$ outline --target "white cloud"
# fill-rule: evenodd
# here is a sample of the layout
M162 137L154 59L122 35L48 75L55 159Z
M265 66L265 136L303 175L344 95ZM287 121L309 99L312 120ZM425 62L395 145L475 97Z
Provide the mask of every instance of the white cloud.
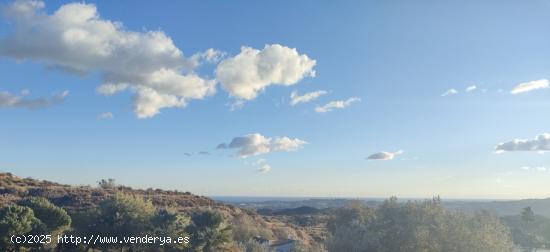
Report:
M113 113L111 112L103 112L105 113L101 113L98 117L100 119L106 120L111 119L115 118L114 117Z
M361 99L356 97L351 97L346 100L342 100L332 101L322 106L317 106L314 110L318 113L322 113L329 112L335 109L342 109L350 105L355 102L361 101Z
M277 44L267 45L261 50L248 47L242 47L240 53L233 57L225 59L217 66L216 73L216 77L224 89L230 93L230 95L238 99L251 100L256 98L257 94L270 85L280 85L289 86L295 84L305 77L315 77L315 72L313 69L317 61L311 59L305 54L299 54L295 48L291 48Z
M455 89L450 89L448 90L444 93L441 95L443 97L453 95L458 93L459 92Z
M265 159L258 159L253 165L257 167L257 171L261 173L267 173L271 171L272 169L272 168L267 162Z
M244 107L244 103L246 103L242 100L234 100L227 104L226 104L229 108L230 111L234 111L242 109Z
M209 63L216 63L220 62L223 58L225 58L227 54L224 52L211 48L205 51L200 53L194 54L191 58L197 66L198 65L199 65L201 61L205 61Z
M550 169L543 166L532 167L528 166L524 166L519 169L527 171L532 171L545 172L550 171Z
M293 91L290 95L291 100L290 103L293 106L300 103L306 103L314 100L323 95L327 94L327 91L322 90L318 90L320 91L317 91L306 93L302 95L300 95L295 91Z
M72 3L63 5L51 15L46 13L44 2L18 0L4 8L4 14L13 25L13 30L5 37L0 38L0 55L14 58L18 60L31 60L43 63L49 67L80 73L99 72L104 83L98 88L98 92L110 95L128 89L135 92L134 111L140 119L155 116L161 108L175 107L184 107L190 99L202 99L215 92L216 81L202 78L194 73L192 68L196 66L196 59L185 58L182 52L173 43L172 39L160 31L135 32L126 30L121 23L100 18L94 4ZM220 54L213 51L208 51L202 57L208 60L213 60Z
M68 90L57 94L50 97L28 98L24 98L31 93L27 90L23 90L20 95L13 94L9 92L5 91L0 91L0 108L19 108L34 109L43 108L58 104L64 101L69 94Z
M297 138L279 137L269 138L257 133L253 134L249 134L244 136L238 137L233 138L229 144L223 143L218 145L217 149L238 149L237 155L244 158L249 156L253 156L273 152L288 152L297 150L303 147L306 143L306 142Z
M471 92L477 89L477 86L473 85L468 87L464 90L467 92Z
M386 152L384 151L372 154L366 158L369 160L391 160L395 158L398 155L402 154L403 152L401 149L400 151L394 152Z
M518 94L527 92L539 89L545 89L549 88L549 81L546 79L540 79L542 80L537 80L518 84L510 93L513 94Z
M535 139L530 140L524 139L514 139L514 140L498 144L495 148L496 153L515 151L532 151L543 152L550 151L550 133L543 133L543 134L536 136Z

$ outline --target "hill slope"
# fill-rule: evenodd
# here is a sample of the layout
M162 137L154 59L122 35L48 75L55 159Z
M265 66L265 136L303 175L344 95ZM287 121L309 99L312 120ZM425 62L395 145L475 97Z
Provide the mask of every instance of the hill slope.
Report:
M132 188L123 186L115 186L107 188L86 186L74 186L30 178L23 178L15 176L9 173L0 173L0 207L17 201L27 196L35 196L47 198L52 203L65 209L70 213L95 207L102 201L118 192L122 192L141 196L152 201L154 205L161 208L165 207L175 209L181 213L190 214L206 210L215 210L221 213L229 224L236 225L244 220L254 226L268 231L265 238L280 239L285 239L289 237L302 241L307 245L313 240L305 231L300 228L287 223L271 219L267 219L251 210L243 209L233 206L217 202L207 197L194 195L188 192L169 191L158 189L149 189L145 190Z

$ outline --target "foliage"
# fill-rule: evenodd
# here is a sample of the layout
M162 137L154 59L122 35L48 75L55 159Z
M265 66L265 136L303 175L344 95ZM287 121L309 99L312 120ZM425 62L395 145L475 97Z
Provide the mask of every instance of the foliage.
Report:
M192 217L192 224L186 229L191 236L191 248L195 251L203 251L207 252L216 251L225 251L231 240L231 229L225 225L223 217L220 213L211 211L205 211L205 212L194 214Z
M61 231L69 227L71 223L71 219L65 210L61 208L56 206L44 198L38 197L29 197L19 202L19 205L28 207L32 209L35 217L39 219L45 226L46 230L45 231L49 233L56 233Z
M331 236L328 240L327 247L329 251L379 251L383 252L418 251L472 252L479 251L512 251L512 244L508 229L500 223L498 218L488 213L484 212L469 214L450 212L442 207L439 199L435 197L432 201L399 203L396 198L390 198L377 208L373 209L356 204L347 208L336 211L328 226Z
M97 182L99 187L103 189L112 189L116 188L116 184L115 179L111 178L107 178L109 179L101 179L101 180Z
M160 209L151 220L153 228L151 233L158 237L184 237L188 236L186 229L189 225L190 221L189 217L179 214L173 211L170 211L166 209ZM174 250L185 250L189 245L182 243L184 244L168 244L162 245L166 248Z
M71 219L65 210L50 203L47 199L38 197L29 197L18 202L18 205L10 205L3 208L0 212L0 247L5 250L18 249L15 245L11 243L10 239L12 235L20 236L25 235L56 235L61 233L70 227ZM19 247L24 247L38 249L46 247L51 249L56 246L55 238L48 243L38 243L20 244Z
M238 247L239 251L244 252L273 252L267 245L259 243L259 242L253 239L251 239L249 240L244 242L240 242L238 243Z
M33 228L39 220L34 217L33 211L31 208L22 206L14 205L10 205L4 207L0 209L0 250L11 251L17 249L11 242L10 237L14 235L24 235L32 231Z
M242 214L235 217L231 224L231 228L233 239L238 242L247 242L257 236L264 238L269 239L273 238L273 235L271 231L261 226L253 219L248 215L244 215Z
M521 213L521 217L522 221L527 222L525 223L530 223L534 221L535 221L535 215L531 207L524 207Z
M148 231L152 229L152 225L151 221L155 213L155 208L151 202L135 195L118 193L100 203L98 208L89 210L83 213L75 215L74 226L78 233L83 236L87 236L96 235L113 237L136 236L145 235ZM122 248L127 246L127 244L115 245ZM100 248L110 245L99 245Z
M550 248L550 219L545 217L536 215L530 207L525 207L519 215L503 217L503 219L511 229L513 240L523 251L535 251L540 248Z

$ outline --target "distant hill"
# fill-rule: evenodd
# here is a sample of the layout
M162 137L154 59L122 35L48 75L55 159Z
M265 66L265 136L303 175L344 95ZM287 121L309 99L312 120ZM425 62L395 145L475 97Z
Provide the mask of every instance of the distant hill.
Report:
M277 213L281 213L302 207L308 207L318 209L331 209L343 207L357 202L370 207L375 207L382 203L384 199L347 199L339 198L337 199L311 199L287 201L283 200L255 201L240 202L236 201L227 203L244 208L253 209L257 209L258 213L266 215L273 215ZM493 212L500 216L509 216L519 214L524 207L530 206L536 214L542 216L550 218L550 198L544 199L530 199L502 201L486 200L447 200L443 199L443 206L449 209L453 209L467 211L487 210ZM412 199L399 199L400 202L405 202ZM288 215L294 215L290 211Z
M466 211L470 211L482 209L488 210L494 212L500 216L509 216L516 215L520 214L521 210L526 207L530 206L534 212L538 215L550 218L550 197L545 199L528 199L505 201L474 202L472 201L443 201L445 207L452 209L462 210Z
M305 206L301 206L301 207L285 209L280 210L276 211L273 212L274 215L304 215L308 214L309 215L313 214L317 214L321 212L321 210L313 207Z

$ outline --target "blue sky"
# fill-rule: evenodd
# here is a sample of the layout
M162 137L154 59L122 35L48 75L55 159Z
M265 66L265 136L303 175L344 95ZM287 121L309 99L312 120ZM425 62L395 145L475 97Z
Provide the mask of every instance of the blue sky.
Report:
M0 159L0 169L21 175L73 184L94 184L98 179L110 177L125 185L183 190L205 195L385 197L395 195L403 197L488 198L548 197L550 173L549 143L544 134L549 131L550 91L547 87L550 68L550 1L529 1L276 1L259 3L254 1L180 1L176 2L90 1L53 18L60 7L71 6L71 2L49 1L42 6L23 1L2 1L4 18L0 24L0 95ZM96 36L88 29L84 40L77 40L80 33L60 44L54 40L77 26L67 20L92 6L96 6L97 16L83 21L90 30L97 20L122 24L113 36L98 39L111 50L106 58L94 57ZM162 32L175 48L184 54L175 59L136 47L127 48L112 41L128 32L141 36L137 41L146 40L150 31ZM150 72L127 70L136 67L157 71L161 66L174 71L177 76L198 76L199 80L189 87L175 80L160 88L146 81ZM146 89L166 96L172 105L140 113L136 106L144 105L132 97L150 97L141 94ZM130 82L126 90L106 97L96 90L107 81L106 72L120 74L115 79ZM243 46L273 56L259 59L258 66L271 66L262 72L237 60ZM293 90L300 95L321 90L327 93L313 100L292 106L290 95ZM200 56L191 71L182 65L209 49L214 49L219 57L211 61ZM325 113L316 112L316 108L347 99L355 100ZM259 83L266 87L254 91L254 97L244 97L239 91ZM256 133L265 138L263 144L250 146L246 140ZM255 73L263 80L235 81L234 76L245 76ZM214 85L215 93L195 91L209 81ZM15 6L35 6L27 18ZM523 82L529 91L514 94L510 93ZM125 54L141 59L122 65ZM222 142L229 146L236 137L233 148L215 149ZM66 69L77 65L84 70L77 74ZM29 105L39 97L44 102L36 108ZM507 143L500 154L495 153L500 143ZM276 76L273 69L283 68L281 76ZM113 118L100 118L101 114L110 112ZM249 155L241 155L244 148L252 148ZM441 96L453 88L457 94ZM230 109L237 101L243 107ZM366 158L379 153L377 160ZM181 98L187 106L177 105ZM183 85L186 90L175 93ZM36 27L29 32L29 23Z

